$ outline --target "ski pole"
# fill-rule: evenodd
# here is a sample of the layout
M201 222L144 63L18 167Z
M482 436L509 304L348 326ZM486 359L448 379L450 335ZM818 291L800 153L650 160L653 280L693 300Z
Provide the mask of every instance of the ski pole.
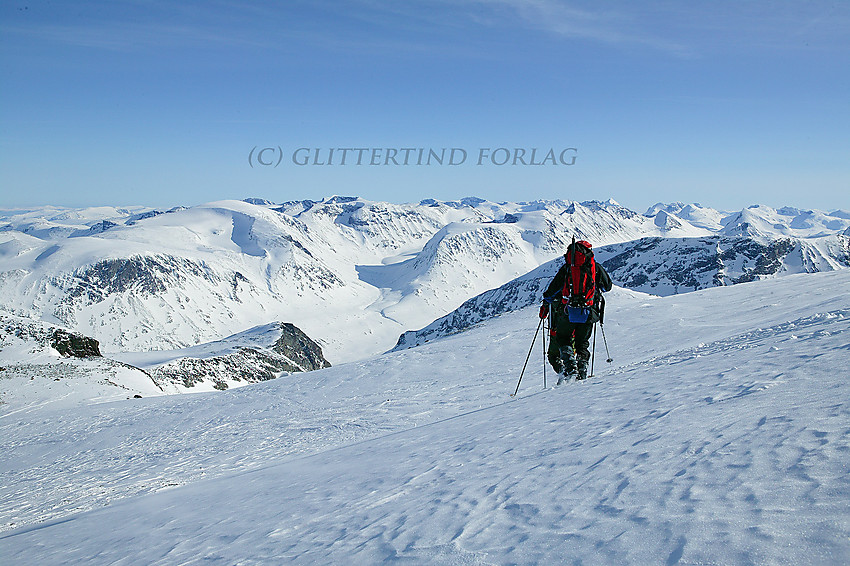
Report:
M590 377L593 377L594 366L595 356L596 332L596 323L594 323L593 330L593 344L592 349L591 366Z
M543 356L543 368L544 390L547 386L546 372L547 358L547 349L546 345L547 327L546 322L543 322L543 329L544 333L542 338ZM542 319L540 320L544 321L547 319Z
M515 392L510 397L514 397L518 391L519 387L525 371L528 361L529 360L538 334L541 326L544 320L541 318L536 331L533 338L529 352L526 359L520 376L517 385Z
M611 363L613 360L610 355L610 353L608 349L607 340L605 336L604 329L604 325L600 323L600 328L602 332L603 340L605 345L606 351L606 353L608 357L606 361L606 362Z

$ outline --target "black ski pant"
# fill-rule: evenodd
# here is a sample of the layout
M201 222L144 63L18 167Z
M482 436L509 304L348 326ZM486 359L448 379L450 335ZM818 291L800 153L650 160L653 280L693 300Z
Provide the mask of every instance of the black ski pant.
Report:
M549 362L556 373L561 373L563 369L563 360L571 354L573 350L573 338L571 333L564 333L559 331L562 320L567 316L554 310L550 314L549 324L550 324L549 346L547 350L547 355Z
M590 343L593 327L593 322L583 323L571 323L567 316L560 316L558 320L557 334L560 336L573 336L574 348L578 359L587 361L591 358L590 347Z
M562 369L561 354L561 348L554 329L550 334L549 340L549 346L547 350L547 357L550 364L556 373L561 373Z

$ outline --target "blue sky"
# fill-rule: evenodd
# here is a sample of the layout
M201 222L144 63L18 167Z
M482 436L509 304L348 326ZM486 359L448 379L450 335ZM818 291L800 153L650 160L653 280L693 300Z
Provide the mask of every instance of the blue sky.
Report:
M493 200L568 199L614 199L640 212L658 201L696 202L726 210L757 203L832 210L850 205L850 2L819 2L470 0L229 2L49 2L6 0L0 9L0 206L136 204L165 207L252 196L281 201L341 194L398 202L479 196ZM548 151L575 148L575 165L476 164L481 147ZM377 165L295 165L291 155L299 148L378 148ZM469 158L458 166L383 165L388 148L464 148ZM256 162L256 152L265 148L264 163L283 153L278 167Z

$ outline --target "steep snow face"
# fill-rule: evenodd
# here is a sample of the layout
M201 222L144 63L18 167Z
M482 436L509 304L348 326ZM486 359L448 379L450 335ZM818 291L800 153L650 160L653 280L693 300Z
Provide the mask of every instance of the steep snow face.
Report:
M654 224L663 230L672 231L681 228L682 224L675 216L662 211L660 211L655 217Z
M696 205L659 206L654 218L634 213L612 201L497 203L471 197L455 202L424 201L418 204L389 204L348 197L332 197L319 201L302 201L273 205L261 200L219 202L164 212L144 208L24 211L0 211L0 294L6 311L64 325L99 340L104 353L180 348L208 342L276 320L290 321L319 342L330 362L357 359L391 348L404 331L422 327L461 306L465 300L499 286L561 255L573 236L590 240L596 247L648 237L711 237L712 211ZM775 211L773 223L786 222L784 231L811 234L823 229L845 230L850 221L836 213L795 213ZM789 262L787 272L832 268L843 265L843 243L825 240L812 249L800 247L798 267ZM751 267L732 268L725 264L727 280L743 277ZM640 272L623 275L623 280L640 287ZM62 230L32 228L41 221ZM666 281L655 292L672 292Z
M544 291L564 262L563 257L551 261L495 289L487 291L464 302L461 306L450 313L434 321L422 329L405 332L399 339L394 351L414 347L436 339L452 335L500 315L534 305L539 305Z
M151 564L216 563L373 564L377 563L502 564L844 564L850 562L850 527L847 522L850 389L845 370L850 316L850 270L792 276L665 297L620 290L611 297L606 331L614 363L597 362L594 378L545 390L539 337L517 398L510 399L537 324L536 307L492 319L469 331L418 348L211 395L184 395L100 404L61 411L41 407L0 418L0 525L4 564L135 563Z
M492 282L509 280L536 267L540 259L533 244L523 240L520 228L515 225L452 223L439 231L415 258L402 264L372 268L361 268L361 277L368 273L368 277L378 285L380 280L391 280L390 293L397 293L401 298L398 302L381 310L384 315L393 319L406 321L414 326L428 324L433 318L433 312L448 312L459 306L463 298L479 294L492 286ZM417 305L424 303L432 308L417 310ZM385 279L382 271L387 269L393 274Z

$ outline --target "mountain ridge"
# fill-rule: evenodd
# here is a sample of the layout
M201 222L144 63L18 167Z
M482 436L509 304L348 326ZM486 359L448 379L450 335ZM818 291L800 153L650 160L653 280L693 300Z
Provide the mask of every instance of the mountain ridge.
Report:
M842 234L850 230L850 213L756 206L737 212L718 211L696 204L653 205L643 216L611 200L579 202L564 200L495 203L472 196L452 202L427 199L415 204L381 203L352 196L273 203L267 200L223 201L162 211L142 207L48 208L0 212L0 294L6 312L55 323L97 339L106 353L183 348L211 341L276 320L290 320L319 343L332 363L355 360L389 350L404 332L425 326L460 307L467 300L505 284L559 257L573 236L590 240L596 248L620 244L619 255L630 253L637 257L626 271L616 270L615 278L636 289L646 280L664 281L672 268L659 259L654 271L638 265L649 256L635 247L678 238L681 246L695 238L740 238L752 240L756 255L784 237L800 248L800 265L824 269L843 268L848 250ZM696 259L711 262L710 244ZM678 256L675 246L665 252L669 259ZM776 255L788 256L783 247Z

